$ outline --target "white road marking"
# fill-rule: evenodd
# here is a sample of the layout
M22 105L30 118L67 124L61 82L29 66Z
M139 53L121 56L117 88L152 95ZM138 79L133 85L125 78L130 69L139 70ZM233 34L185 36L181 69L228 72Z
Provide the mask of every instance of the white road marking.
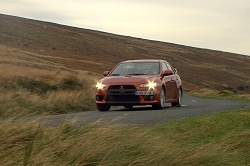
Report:
M194 100L192 100L192 102L197 102Z
M182 107L186 107L188 105L181 105Z

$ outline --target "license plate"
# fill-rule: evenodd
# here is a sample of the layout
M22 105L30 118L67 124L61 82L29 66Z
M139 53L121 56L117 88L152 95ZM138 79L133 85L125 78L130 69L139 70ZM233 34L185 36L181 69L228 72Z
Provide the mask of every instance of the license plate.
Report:
M135 95L154 95L154 91L137 91L136 90Z

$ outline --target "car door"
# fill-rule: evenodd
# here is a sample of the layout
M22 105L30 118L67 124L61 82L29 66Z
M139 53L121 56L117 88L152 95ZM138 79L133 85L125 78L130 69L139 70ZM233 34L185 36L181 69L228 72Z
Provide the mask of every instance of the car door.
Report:
M177 88L176 84L176 80L177 78L172 69L170 65L166 63L163 63L163 64L162 68L164 73L165 70L169 70L172 71L173 74L172 75L164 76L163 81L164 81L165 89L166 100L169 101L173 100L175 98L176 86Z
M173 75L171 75L172 79L171 80L171 86L172 84L171 89L171 93L172 91L171 95L171 99L174 99L178 96L176 96L178 93L178 88L177 84L179 84L176 82L179 82L179 77L175 72L171 65L167 63L166 63L168 67L169 69L170 67L170 69L173 73Z

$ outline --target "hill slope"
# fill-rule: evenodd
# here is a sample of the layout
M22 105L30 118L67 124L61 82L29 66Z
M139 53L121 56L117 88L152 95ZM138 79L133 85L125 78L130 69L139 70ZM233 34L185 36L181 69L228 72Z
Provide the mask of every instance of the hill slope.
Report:
M41 69L51 70L53 68L57 68L60 70L83 70L101 74L103 70L110 70L117 63L124 60L133 59L163 59L168 61L177 69L184 83L184 89L189 90L206 87L209 88L224 89L246 93L250 93L250 57L236 54L184 46L175 44L147 40L122 36L112 34L49 23L0 14L0 67L5 69L0 74L6 76L6 70L11 70L14 66L25 68L28 70Z

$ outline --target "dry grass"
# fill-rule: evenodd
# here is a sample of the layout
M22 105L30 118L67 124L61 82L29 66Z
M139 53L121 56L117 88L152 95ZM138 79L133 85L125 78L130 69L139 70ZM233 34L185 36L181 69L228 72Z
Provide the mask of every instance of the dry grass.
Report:
M212 115L185 119L150 127L136 127L108 126L104 124L90 124L78 127L72 122L65 122L65 124L57 127L49 127L37 122L20 123L15 121L2 121L0 125L0 161L1 165L158 165L248 165L250 161L249 127L250 109L245 110L216 113Z
M4 117L35 114L55 114L90 110L95 108L95 82L97 81L98 77L87 71L79 70L74 70L68 67L61 65L60 63L52 62L46 57L42 57L41 55L31 54L35 57L32 57L29 52L17 50L8 47L0 46L1 51L0 56L4 63L0 63L0 107L0 116Z

